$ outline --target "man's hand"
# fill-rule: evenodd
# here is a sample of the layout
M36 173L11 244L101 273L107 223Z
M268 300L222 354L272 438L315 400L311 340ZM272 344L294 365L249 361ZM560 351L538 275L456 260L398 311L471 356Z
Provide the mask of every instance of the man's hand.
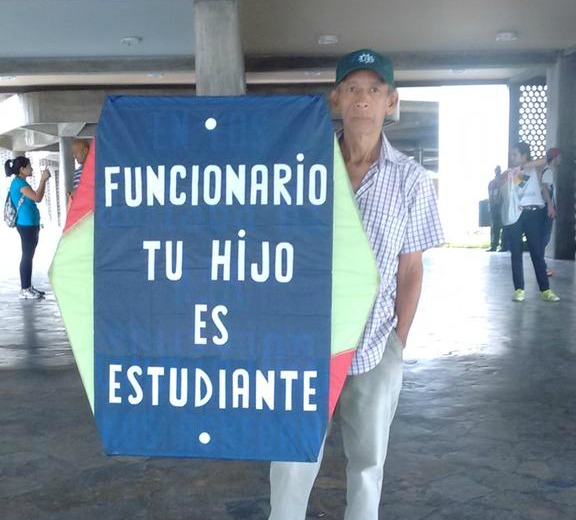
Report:
M556 216L556 212L554 207L553 204L549 203L547 205L547 214L550 219L554 219Z

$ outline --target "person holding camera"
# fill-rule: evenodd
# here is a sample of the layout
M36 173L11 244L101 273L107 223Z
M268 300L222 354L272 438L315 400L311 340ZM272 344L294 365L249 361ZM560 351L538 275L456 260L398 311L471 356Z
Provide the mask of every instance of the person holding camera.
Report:
M43 200L47 182L51 175L48 169L43 170L38 187L35 191L28 183L27 179L32 176L33 170L30 160L23 156L19 156L14 159L6 161L4 165L6 176L14 176L10 186L10 197L13 204L17 209L16 227L21 239L22 253L20 268L21 291L19 295L21 299L38 299L43 297L45 293L36 289L32 284L32 277L33 259L39 238L40 222L40 215L37 204Z

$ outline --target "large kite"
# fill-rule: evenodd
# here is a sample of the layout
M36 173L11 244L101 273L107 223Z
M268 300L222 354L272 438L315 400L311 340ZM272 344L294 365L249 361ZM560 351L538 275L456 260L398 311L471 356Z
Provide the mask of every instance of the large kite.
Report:
M325 102L321 96L277 97L110 97L105 102L92 148L49 274L106 454L126 455L315 461L378 289L378 271L360 219Z

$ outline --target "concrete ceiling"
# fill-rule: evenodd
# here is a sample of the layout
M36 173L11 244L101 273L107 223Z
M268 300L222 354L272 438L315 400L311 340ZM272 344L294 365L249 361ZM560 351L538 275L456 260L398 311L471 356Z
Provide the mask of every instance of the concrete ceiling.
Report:
M366 46L392 53L405 52L423 52L517 50L556 50L576 45L576 2L571 0L408 0L242 0L242 9L246 53L297 54L316 54L324 51L317 44L318 35L327 34L338 35L339 42L332 49L338 54L351 49ZM496 42L495 35L502 30L518 31L519 39L504 46Z
M576 0L240 0L243 47L247 60L248 82L267 83L332 81L335 57L353 49L368 46L391 54L397 64L399 81L407 83L482 81L506 81L527 71L542 70L556 53L576 49ZM135 85L178 84L193 81L194 31L194 0L1 0L0 6L0 91L15 91L27 86L60 85ZM502 30L514 30L519 34L516 41L496 42L496 34ZM322 35L335 35L339 41L333 45L320 45L317 39ZM141 37L141 43L133 46L122 45L121 39L127 36Z
M193 0L1 0L0 5L0 58L53 58L157 56L190 55L194 53ZM140 36L143 40L136 48L120 44L120 39L127 36Z
M576 52L576 0L239 0L241 29L249 93L281 93L326 92L333 80L338 57L354 49L370 47L390 55L396 65L396 78L400 86L465 83L502 83L544 75L559 53ZM150 88L157 94L194 93L194 0L0 0L0 146L16 150L57 150L58 136L93 135L103 96L107 93L128 93ZM421 105L404 104L405 119L397 127L399 141L403 139L401 132L414 134L421 117L431 118ZM498 31L516 31L516 41L496 42ZM321 35L335 35L337 42L328 46L318 43ZM139 37L140 43L130 46L121 42L124 37ZM419 138L417 149L425 141Z

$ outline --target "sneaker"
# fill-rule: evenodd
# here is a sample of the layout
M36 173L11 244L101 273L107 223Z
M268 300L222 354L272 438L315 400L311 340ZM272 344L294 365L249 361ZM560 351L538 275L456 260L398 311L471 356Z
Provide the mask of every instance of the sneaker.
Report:
M513 296L513 301L519 302L523 302L525 299L525 291L522 289L516 289Z
M31 290L36 293L43 297L46 295L46 292L38 289L33 286L31 286L30 289Z
M544 301L551 302L555 302L560 301L560 298L554 293L549 289L548 290L542 291L541 294L541 299Z
M27 288L29 289L23 289L20 291L19 298L22 299L40 299L41 295L38 293L32 290L32 288Z

